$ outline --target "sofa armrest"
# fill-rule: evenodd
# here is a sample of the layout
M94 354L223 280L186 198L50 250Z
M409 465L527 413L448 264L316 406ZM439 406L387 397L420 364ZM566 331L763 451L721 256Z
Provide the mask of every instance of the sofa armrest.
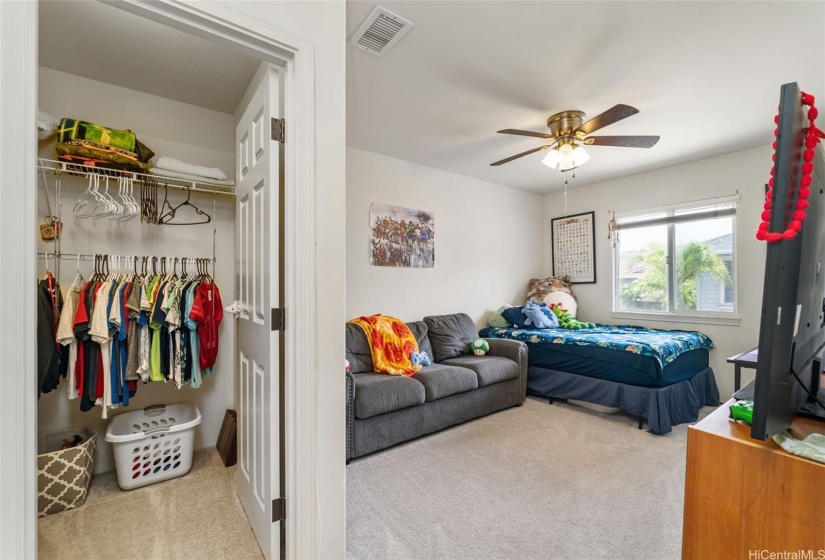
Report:
M346 461L348 464L353 455L353 443L354 413L355 393L354 376L350 371L346 371Z
M489 345L489 350L488 355L502 357L509 359L517 363L519 367L519 377L521 385L521 402L523 403L526 396L528 361L528 350L526 344L520 341L507 339L489 338L484 339Z

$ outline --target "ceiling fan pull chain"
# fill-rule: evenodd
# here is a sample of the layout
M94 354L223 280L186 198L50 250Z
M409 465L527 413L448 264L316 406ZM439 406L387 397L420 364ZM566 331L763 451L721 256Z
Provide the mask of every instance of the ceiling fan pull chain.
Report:
M564 211L565 215L567 214L568 210L568 183L566 174L565 172L564 191Z
M809 206L810 186L812 182L813 163L816 145L825 137L825 133L816 127L815 122L818 115L818 110L815 106L815 97L802 91L801 96L801 103L810 107L807 114L809 122L809 127L803 131L806 149L803 154L802 176L799 187L796 208L792 215L792 220L784 232L769 232L769 225L771 212L774 177L775 169L771 167L764 209L761 215L762 220L756 233L756 239L770 243L792 239L798 234L806 217L805 209ZM779 114L773 119L777 126L774 131L774 137L778 136ZM772 148L776 150L777 140L773 141ZM774 152L771 160L775 162L776 157Z

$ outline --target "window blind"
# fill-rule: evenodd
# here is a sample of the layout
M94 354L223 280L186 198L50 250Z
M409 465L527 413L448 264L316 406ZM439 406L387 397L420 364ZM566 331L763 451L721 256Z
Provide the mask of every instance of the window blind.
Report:
M649 218L641 217L618 219L619 229L627 229L641 227L646 227L675 224L710 219L714 219L735 216L737 210L732 206L722 207L718 207L695 210L688 210L676 211L669 215L653 214Z

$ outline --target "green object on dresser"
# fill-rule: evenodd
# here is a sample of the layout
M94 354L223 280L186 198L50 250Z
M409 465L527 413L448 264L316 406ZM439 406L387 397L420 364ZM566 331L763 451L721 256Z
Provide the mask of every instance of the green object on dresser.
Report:
M753 402L748 400L742 400L730 405L730 417L735 420L741 420L750 425L752 424L753 414Z

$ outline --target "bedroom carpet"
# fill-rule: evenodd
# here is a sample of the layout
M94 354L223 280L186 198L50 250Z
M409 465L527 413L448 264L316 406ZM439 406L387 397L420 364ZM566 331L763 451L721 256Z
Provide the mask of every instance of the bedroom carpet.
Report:
M175 559L198 560L264 560L235 491L235 467L225 468L214 447L194 452L192 471L185 476L126 492L119 489L114 472L93 476L85 506L42 518L38 522L38 559L43 560Z
M510 409L351 462L347 469L347 550L349 560L388 559L475 559L600 558L644 560L678 559L680 555L687 425L679 425L668 435L658 437L636 428L636 420L625 414L606 414L566 403L555 403L529 398L522 407ZM700 419L714 410L706 406L700 413Z

